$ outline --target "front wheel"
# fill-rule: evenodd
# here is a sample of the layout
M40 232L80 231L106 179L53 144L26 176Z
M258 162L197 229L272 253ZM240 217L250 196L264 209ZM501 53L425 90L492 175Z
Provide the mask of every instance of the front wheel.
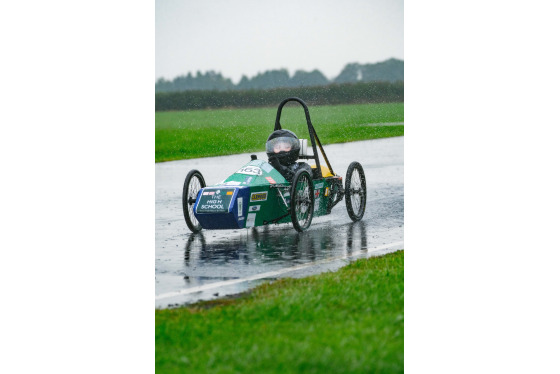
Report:
M199 191L206 186L201 173L197 170L191 170L187 175L183 186L182 203L184 217L188 227L193 232L199 232L202 228L194 214L194 206Z
M304 170L299 170L295 175L292 182L290 193L290 206L292 223L294 228L299 232L306 230L310 225L312 220L314 208L314 203L313 186L311 178L308 172Z
M350 218L354 221L358 221L362 218L365 211L366 201L367 195L365 174L361 165L359 162L352 162L349 166L347 171L345 183L345 196L347 211Z

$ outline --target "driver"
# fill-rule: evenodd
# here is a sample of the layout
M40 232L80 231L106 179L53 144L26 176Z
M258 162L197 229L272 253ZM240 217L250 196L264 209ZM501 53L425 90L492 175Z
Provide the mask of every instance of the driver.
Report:
M311 177L312 173L311 167L306 162L295 162L299 159L300 144L296 134L288 130L276 130L268 137L266 144L266 151L270 164L284 176L289 181L291 181L296 172L301 168L308 171Z

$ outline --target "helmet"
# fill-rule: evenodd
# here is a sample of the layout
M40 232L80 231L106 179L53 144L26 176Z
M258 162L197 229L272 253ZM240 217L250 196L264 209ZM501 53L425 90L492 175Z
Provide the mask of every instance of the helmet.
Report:
M299 157L300 145L299 140L296 135L296 134L288 130L276 130L268 137L266 144L266 151L270 161L271 158L277 158L281 165L287 166L297 161Z

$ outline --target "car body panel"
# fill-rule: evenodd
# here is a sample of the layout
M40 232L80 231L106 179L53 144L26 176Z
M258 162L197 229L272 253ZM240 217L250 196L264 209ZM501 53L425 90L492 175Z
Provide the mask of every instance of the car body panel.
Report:
M234 229L255 227L275 223L286 223L291 222L290 211L290 192L291 184L275 169L266 161L257 159L249 162L223 181L214 185L202 188L199 192L194 207L194 215L204 229ZM313 186L315 207L313 213L315 217L328 214L329 195L334 181L337 177L327 177L313 180Z

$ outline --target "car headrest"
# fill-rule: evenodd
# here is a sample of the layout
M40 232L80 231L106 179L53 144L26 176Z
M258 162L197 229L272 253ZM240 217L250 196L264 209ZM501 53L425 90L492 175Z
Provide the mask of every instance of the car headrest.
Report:
M308 156L308 154L307 139L299 139L300 145L300 149L299 156Z

